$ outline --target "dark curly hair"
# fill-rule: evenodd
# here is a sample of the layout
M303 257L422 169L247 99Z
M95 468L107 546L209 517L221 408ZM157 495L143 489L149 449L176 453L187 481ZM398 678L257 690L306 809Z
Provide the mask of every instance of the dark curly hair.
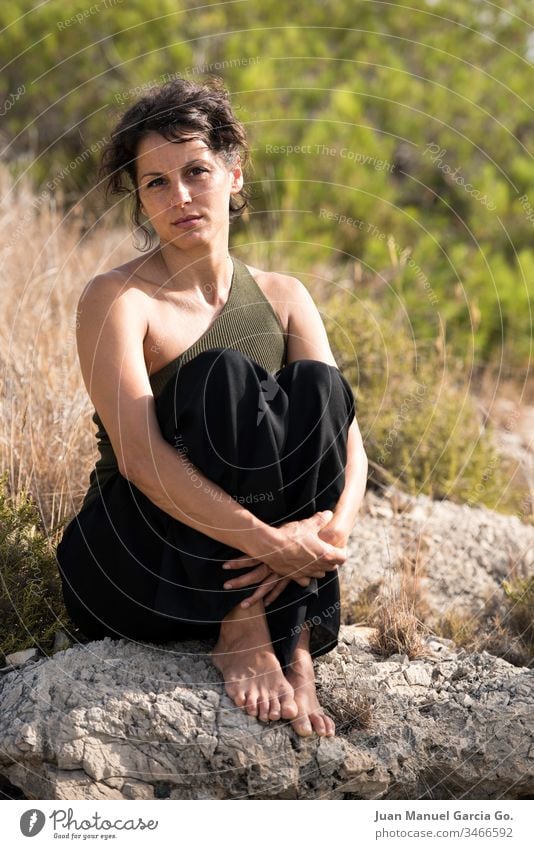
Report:
M239 152L243 169L250 160L250 151L244 127L235 117L227 90L219 77L211 76L204 82L198 83L178 77L162 85L152 88L126 110L112 131L109 141L102 152L98 175L99 183L104 184L106 201L112 195L128 194L132 197L131 220L134 226L144 234L145 242L138 250L147 251L153 246L155 234L143 222L136 175L136 157L140 141L151 132L158 132L169 141L182 141L193 136L198 137L230 167ZM250 205L250 193L245 185L238 194L230 197L230 219L239 217Z

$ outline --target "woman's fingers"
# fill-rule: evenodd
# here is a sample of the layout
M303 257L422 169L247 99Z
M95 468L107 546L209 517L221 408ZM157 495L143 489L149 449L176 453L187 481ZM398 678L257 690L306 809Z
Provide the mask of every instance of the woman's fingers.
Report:
M256 603L270 592L273 590L273 585L288 579L282 579L271 572L270 573L259 586L254 591L249 597L240 603L240 606L246 608Z
M222 586L226 589L242 588L258 582L272 573L270 567L263 563L259 563L261 564L244 575L229 578Z
M265 598L264 604L267 606L270 604L280 595L290 582L290 579L286 578L281 579Z
M223 563L222 566L223 569L237 569L244 568L250 566L256 565L262 562L259 558L255 558L250 556L245 555L239 558L234 558Z
M308 586L312 578L322 578L326 576L326 571L322 570L315 570L305 578L297 576L298 574L287 576L294 580L298 583L303 586ZM335 571L332 568L329 572ZM307 583L302 583L303 581L307 581Z
M311 582L311 578L307 577L305 578L296 578L294 579L296 583L297 583L301 586L305 587L309 586L310 582ZM288 579L286 580L290 580L292 579Z

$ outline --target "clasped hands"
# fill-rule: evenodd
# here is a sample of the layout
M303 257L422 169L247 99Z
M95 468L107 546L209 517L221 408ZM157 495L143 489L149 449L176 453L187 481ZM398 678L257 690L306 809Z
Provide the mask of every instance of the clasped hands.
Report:
M292 579L302 586L308 586L313 577L324 577L327 573L336 569L346 561L346 547L350 531L344 522L336 518L332 510L319 511L307 519L289 522L276 528L280 533L280 544L278 548L261 557L254 557L247 555L224 562L223 569L241 569L249 566L254 568L244 575L230 578L223 586L227 589L240 589L255 583L261 582L251 595L241 603L241 607L249 607L263 598L266 607L282 593Z

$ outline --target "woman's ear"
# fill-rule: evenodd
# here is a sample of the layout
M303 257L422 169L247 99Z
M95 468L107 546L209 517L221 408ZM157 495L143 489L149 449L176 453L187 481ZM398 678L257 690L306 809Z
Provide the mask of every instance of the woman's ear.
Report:
M237 193L242 189L244 181L241 164L241 159L238 153L237 155L234 164L231 169L232 178L231 185L231 193Z

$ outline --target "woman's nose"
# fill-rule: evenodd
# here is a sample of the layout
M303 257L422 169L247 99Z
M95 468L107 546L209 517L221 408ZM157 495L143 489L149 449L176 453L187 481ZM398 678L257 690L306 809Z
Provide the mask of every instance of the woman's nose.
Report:
M187 186L183 183L177 181L171 183L170 201L171 205L180 205L191 200L191 195Z

